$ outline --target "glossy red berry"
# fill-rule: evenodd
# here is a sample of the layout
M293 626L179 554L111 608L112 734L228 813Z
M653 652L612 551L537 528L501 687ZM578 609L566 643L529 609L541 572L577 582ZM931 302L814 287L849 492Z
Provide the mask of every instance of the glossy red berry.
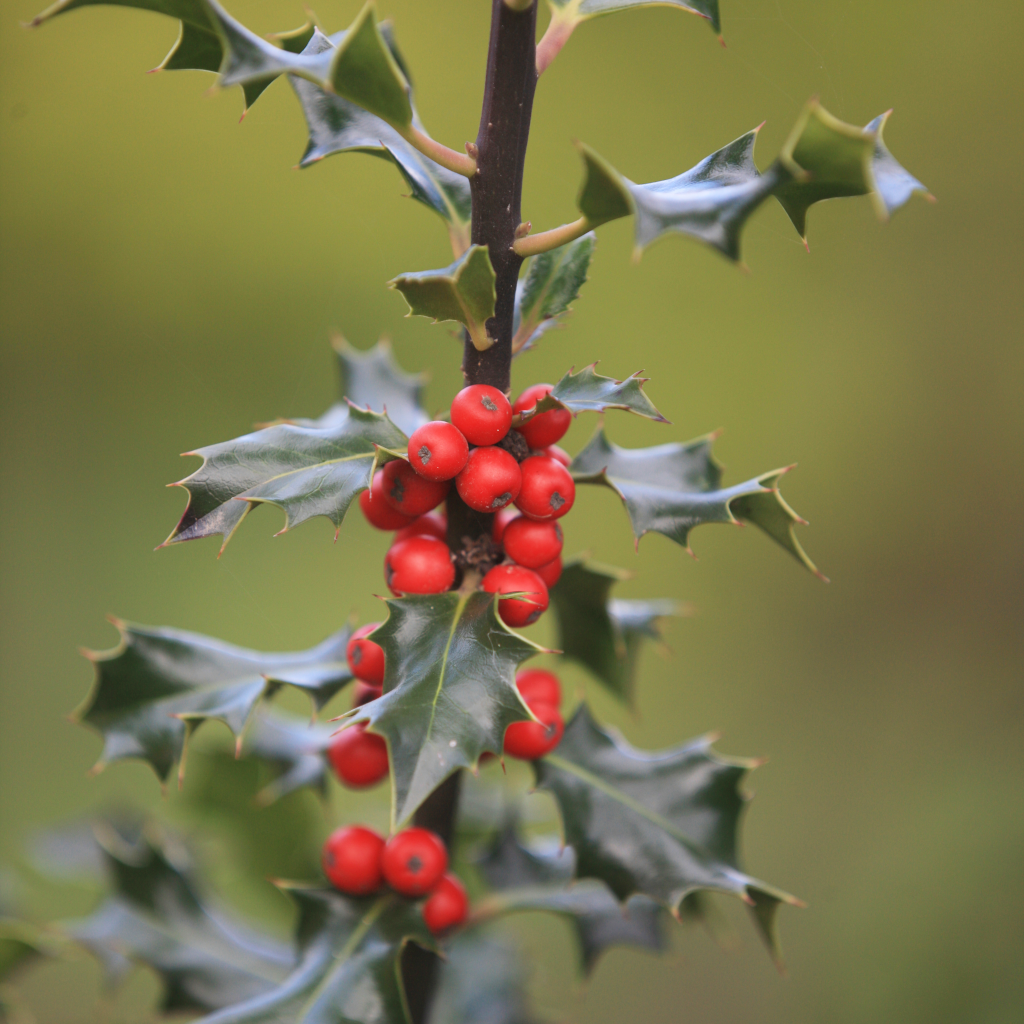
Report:
M570 466L572 459L570 455L557 445L550 445L541 450L540 454L553 458L567 468Z
M532 709L537 705L548 705L557 708L561 705L562 693L559 680L553 673L542 669L527 669L517 674L515 680L516 686L524 702Z
M498 613L508 626L519 627L534 623L547 608L549 600L546 586L535 572L517 565L505 564L491 569L482 579L482 587L486 592L501 594L522 594L522 597L502 599L498 601Z
M376 784L388 775L389 766L386 742L381 736L367 732L365 724L359 724L345 729L332 738L327 750L327 755L339 779L349 788L365 788Z
M364 895L376 892L383 880L381 860L385 844L383 838L371 830L360 826L350 826L338 829L329 836L324 845L322 857L323 870L331 883L343 892L353 895Z
M500 448L494 447L480 447L471 451L465 467L455 480L457 491L464 502L476 511L485 512L495 512L513 502L519 494L522 478L520 467L512 455Z
M392 545L385 558L385 580L394 595L440 593L449 589L454 582L455 572L450 550L444 542L428 536L415 536Z
M352 707L358 707L382 696L383 691L381 686L375 686L357 679L353 692Z
M563 437L571 424L572 416L568 410L560 408L537 414L516 428L525 438L531 449L541 449L554 444ZM512 408L515 414L531 409L552 390L552 386L547 384L537 384L526 389L517 399Z
M349 640L346 650L347 661L352 674L358 679L379 687L383 682L385 663L384 651L378 644L365 638L382 624L378 623L369 623L357 629Z
M408 525L398 530L393 541L397 542L413 536L431 536L443 541L446 539L447 529L447 520L445 516L436 512L428 512L416 518Z
M522 484L514 504L528 517L539 521L556 519L564 515L571 509L575 499L575 484L567 469L554 459L544 456L532 456L521 463Z
M413 827L400 832L387 841L380 859L384 878L393 889L402 895L414 897L427 893L440 881L448 866L448 856L444 843L434 832L421 828Z
M495 515L492 524L492 538L495 542L500 543L503 537L504 531L507 527L509 523L520 516L518 510L513 507L507 507L498 511Z
M508 727L505 734L504 751L510 756L524 760L535 760L545 755L555 748L561 740L564 730L564 725L561 714L555 706L544 704L538 704L530 708L539 721L526 721L516 722Z
M431 421L415 430L409 440L408 450L409 464L418 475L433 481L443 481L453 479L465 465L469 452L466 438L453 424L442 421Z
M527 568L535 569L551 562L560 555L563 544L562 530L558 524L552 521L540 522L521 516L508 524L504 532L502 542L507 556L513 561Z
M418 475L408 462L397 458L384 466L382 487L385 500L391 507L407 516L415 517L434 509L447 495L450 485L448 481L433 481Z
M557 583L560 578L562 573L563 565L561 557L558 557L551 562L545 565L538 567L533 570L543 581L549 590Z
M433 890L423 907L423 919L432 934L439 935L464 922L468 913L469 902L467 893L461 882L454 874L446 873Z
M452 424L461 432L470 444L481 446L493 445L504 438L511 427L512 409L506 397L500 390L488 385L470 385L459 392L452 402L450 412Z
M384 482L383 471L378 471L374 476L371 487L359 494L360 508L368 522L378 530L399 530L413 523L413 518L398 511L385 499L383 490Z

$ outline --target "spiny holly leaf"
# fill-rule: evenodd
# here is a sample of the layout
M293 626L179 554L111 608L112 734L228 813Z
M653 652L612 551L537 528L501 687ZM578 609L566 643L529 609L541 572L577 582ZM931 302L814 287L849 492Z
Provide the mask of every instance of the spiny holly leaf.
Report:
M299 419L279 420L301 426L328 429L337 427L348 419L350 404L383 413L407 435L431 419L423 407L422 398L427 379L423 373L406 373L395 361L389 341L384 337L366 351L355 350L343 337L336 337L333 342L339 374L339 400L316 420Z
M882 141L881 134L890 112L879 116L862 128L839 121L813 99L806 107L782 149L778 163L790 173L775 189L775 194L803 239L806 239L806 211L812 204L826 199L871 194L878 216L884 221L918 190L928 196L927 189L896 162Z
M231 918L205 901L183 847L151 828L136 836L126 836L107 823L100 823L95 828L113 891L91 916L64 925L71 937L98 957L105 969L109 985L122 981L136 962L149 965L160 977L163 987L161 1007L164 1012L209 1011L269 992L287 976L295 961L292 951L254 930L251 923Z
M299 907L296 937L300 955L293 973L274 989L200 1019L196 1024L398 1024L407 1024L410 1020L401 978L400 962L405 943L412 941L428 949L437 948L423 921L421 907L392 893L363 899L347 898L332 890L283 886Z
M631 8L649 6L673 6L707 19L716 33L721 31L718 0L649 0L548 0L554 17L575 22Z
M496 614L494 596L481 592L452 592L387 600L389 618L371 636L385 651L386 661L383 696L350 712L353 721L370 721L370 729L387 740L391 769L393 830L406 822L429 794L459 767L475 768L482 752L501 753L506 727L531 717L514 684L516 665L544 649L508 630Z
M661 617L679 614L678 604L670 600L614 600L609 597L614 584L630 577L630 573L579 559L566 563L561 577L551 592L558 628L557 647L564 656L582 664L619 699L631 706L634 702L634 682L643 638L661 639L657 624Z
M536 1024L536 1019L528 1007L525 992L525 970L517 951L506 945L480 935L462 933L445 950L445 958L440 965L437 991L431 1004L429 1024Z
M512 348L513 354L531 348L542 335L568 313L587 277L587 273L597 240L593 231L555 249L529 258L524 276L518 282L515 299Z
M58 15L81 7L112 4L160 13L179 20L180 25L178 39L165 58L154 70L200 70L217 73L225 60L225 48L215 22L210 16L210 9L203 0L59 0L34 18L30 25L34 27ZM301 50L312 31L312 25L306 25L299 29L271 36L285 51L296 52L296 47ZM247 110L278 75L274 74L250 81L244 85L245 105ZM271 51L276 49L272 43L259 41Z
M59 947L59 940L31 923L12 917L0 916L0 1013L4 1010L2 986L14 972L35 961L56 955Z
M664 905L677 914L685 895L697 890L719 891L739 896L751 907L758 925L777 963L780 957L775 930L775 915L779 902L800 905L795 897L744 874L738 867L737 843L740 815L745 802L739 783L755 762L724 758L712 751L708 737L656 754L640 751L598 726L585 705L580 705L556 751L534 764L538 787L552 793L559 805L566 842L577 851L576 876L603 880L621 901L638 892Z
M257 758L270 764L280 774L255 795L255 802L265 807L296 790L305 787L310 787L322 797L327 794L327 768L325 760L325 751L335 730L330 726L271 710L265 706L258 709L245 736L243 752L246 757Z
M86 654L96 667L96 678L87 698L74 714L77 720L93 727L104 737L104 748L97 769L114 760L137 757L148 761L162 781L166 779L175 761L183 762L186 742L191 733L208 718L224 722L239 739L258 702L286 684L306 691L318 709L352 679L344 654L351 631L347 626L308 651L263 654L197 634L166 628L149 628L112 620L122 636L118 647L106 652Z
M582 973L591 974L604 949L619 945L631 945L660 952L665 948L661 925L662 907L647 897L634 894L624 906L620 904L603 882L589 879L573 884L574 855L571 849L560 849L558 842L526 847L519 840L514 822L510 822L496 837L486 855L478 864L486 880L499 893L478 903L475 909L476 915L529 911L546 911L564 915L572 922L579 946Z
M548 395L538 402L532 415L559 407L567 409L575 416L584 411L602 412L612 409L624 410L663 423L668 423L643 391L643 386L649 379L640 377L635 372L623 381L597 374L595 370L597 363L593 363L577 372L570 371L563 376Z
M349 505L359 492L370 486L373 467L382 460L377 448L405 448L408 438L385 414L350 406L349 414L340 422L335 417L327 427L279 423L226 442L207 446L184 454L201 456L204 465L176 485L188 490L190 499L182 518L162 546L217 534L223 537L221 552L251 508L264 502L279 506L287 517L282 533L315 516L327 516L338 531Z
M401 292L409 307L408 316L418 315L432 318L433 322L456 321L466 326L475 347L482 352L494 344L486 331L486 321L494 315L496 295L495 285L496 277L486 246L473 245L447 269L404 274L389 282L388 286Z
M648 530L661 533L690 550L687 536L694 527L707 523L754 523L816 575L822 576L795 538L794 525L806 523L782 499L777 482L788 469L772 471L730 488L720 489L722 469L711 453L713 434L685 443L673 443L638 449L625 449L609 441L602 426L569 467L577 482L606 485L618 494L626 506L637 542Z
M393 160L412 190L411 196L441 216L448 224L456 256L468 248L471 207L469 183L465 177L442 167L415 149L389 124L346 99L325 90L311 82L292 76L291 81L301 103L309 131L309 141L299 166L307 167L331 154L349 151L366 152ZM324 52L334 47L332 39L317 31L303 52L309 54ZM392 55L405 67L385 24L380 26ZM414 108L413 125L423 130Z

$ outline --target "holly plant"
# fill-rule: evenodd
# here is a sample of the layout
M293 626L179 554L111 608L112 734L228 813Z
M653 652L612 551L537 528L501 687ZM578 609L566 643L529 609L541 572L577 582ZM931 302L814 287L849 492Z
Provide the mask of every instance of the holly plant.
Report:
M93 655L95 681L75 717L104 741L99 765L133 757L150 765L161 780L184 776L190 736L211 718L236 736L236 756L262 764L263 780L254 800L268 815L281 796L306 786L325 794L331 772L347 788L381 787L391 797L388 835L346 820L320 849L305 852L323 868L279 885L296 908L294 939L285 943L232 918L211 901L177 836L151 821L128 828L113 820L93 822L85 843L110 878L110 894L90 916L52 932L0 921L0 974L74 941L99 956L112 982L138 961L162 978L164 1012L191 1012L206 1024L466 1024L533 1021L515 951L493 936L492 922L508 914L553 913L569 920L579 943L579 967L590 972L603 951L618 943L659 951L675 921L710 913L709 892L739 897L777 960L776 911L797 898L743 870L737 857L744 777L756 762L721 755L707 737L655 752L634 749L580 700L570 709L551 655L577 661L610 695L631 705L640 650L678 610L673 601L620 599L612 593L627 573L578 556L563 560L563 531L578 503L587 515L590 487L608 488L618 495L636 541L658 532L688 551L690 531L704 523L753 524L812 574L821 575L795 536L802 519L786 504L778 488L785 470L770 470L744 482L726 484L710 437L664 441L665 422L636 372L620 379L597 372L598 358L619 367L624 353L593 352L595 363L510 395L511 361L543 343L581 293L597 242L596 229L632 217L636 255L664 235L690 235L732 262L741 260L743 226L764 202L781 204L801 239L813 204L836 197L867 195L884 221L915 193L929 193L890 153L882 139L888 113L860 125L843 123L811 99L776 157L758 170L755 128L666 180L638 184L583 142L575 209L563 224L536 229L520 210L526 153L537 81L577 28L591 19L651 5L655 0L548 0L549 20L538 42L538 0L493 0L480 126L475 140L459 151L429 135L414 102L412 77L389 23L367 2L347 29L331 32L312 20L300 28L261 38L230 16L217 0L107 0L175 18L179 37L158 67L210 71L222 86L240 85L247 109L280 77L295 91L310 134L301 166L340 152L361 151L393 163L414 198L441 218L453 251L447 267L398 271L390 282L412 314L455 325L462 337L464 386L432 420L423 407L423 378L399 369L385 343L361 352L337 342L340 400L316 419L279 421L191 452L202 464L181 482L188 506L163 546L217 535L223 549L256 505L276 505L286 530L319 515L341 532L351 516L364 516L382 535L385 582L392 595L379 623L348 623L309 650L267 654L174 629L116 623L121 641L113 650ZM530 761L537 788L554 798L562 834L541 835L507 796L500 815L480 816L464 781L496 758ZM614 441L616 419L630 413L651 423L653 447L624 448ZM575 417L599 414L595 433L574 458L557 446ZM303 690L311 703L313 722L272 708L272 697L283 689ZM661 0L721 31L718 0ZM527 629L551 613L556 623L556 650L539 647ZM103 0L60 0L33 20L35 26ZM322 708L341 692L349 707L337 719L316 721Z

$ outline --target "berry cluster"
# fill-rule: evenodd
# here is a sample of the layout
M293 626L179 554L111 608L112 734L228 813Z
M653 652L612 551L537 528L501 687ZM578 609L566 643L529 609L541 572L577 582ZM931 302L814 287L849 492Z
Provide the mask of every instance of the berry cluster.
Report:
M466 890L457 876L448 872L448 852L441 838L429 830L413 827L398 833L386 841L374 831L362 826L348 826L335 830L324 843L321 863L327 878L337 888L348 895L365 896L375 893L385 884L402 896L413 899L427 897L422 909L425 924L433 934L439 935L466 920L469 905Z
M572 509L576 487L568 470L569 458L556 444L568 429L572 414L560 408L529 415L552 388L539 383L525 390L512 406L501 391L486 385L472 385L460 391L451 404L450 421L432 421L415 430L409 440L408 461L397 458L374 475L371 487L360 495L360 506L368 521L378 529L397 531L385 559L385 581L394 595L439 593L451 589L456 581L456 565L447 541L447 524L444 516L433 511L447 495L453 481L462 501L477 512L495 515L491 539L503 550L505 561L486 572L480 586L489 593L518 596L498 600L499 614L509 626L520 627L534 623L548 607L548 590L561 576L562 530L556 521ZM511 428L515 416L522 418L516 430Z

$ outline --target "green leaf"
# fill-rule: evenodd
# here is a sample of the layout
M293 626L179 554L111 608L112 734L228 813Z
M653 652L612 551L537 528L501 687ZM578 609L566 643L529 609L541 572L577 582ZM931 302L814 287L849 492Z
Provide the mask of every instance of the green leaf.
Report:
M405 944L411 940L428 949L437 948L423 921L420 905L391 893L363 899L347 898L332 890L285 886L285 890L298 905L299 915L296 932L300 958L292 974L274 989L200 1019L196 1024L361 1024L408 1024L409 1016L401 979L400 960Z
M443 270L427 271L402 275L389 282L390 287L401 292L409 307L408 315L428 316L435 322L454 321L461 323L467 328L474 345L480 352L489 348L493 343L486 330L486 321L494 315L496 294L495 285L496 277L486 246L472 245L460 258Z
M549 394L536 405L534 415L549 409L561 407L567 409L575 416L584 411L604 412L610 409L620 409L663 423L668 423L643 391L643 386L649 379L640 377L635 373L623 380L618 380L595 373L597 363L593 363L577 372L570 371L561 378Z
M322 797L327 795L327 768L325 751L336 728L260 706L245 734L243 753L246 758L256 758L270 765L277 776L253 796L256 804L264 808L299 788L309 787Z
M361 351L351 346L344 338L336 337L333 343L339 375L339 400L316 420L296 419L280 420L300 426L327 429L337 428L348 419L350 404L380 413L387 413L389 419L409 436L431 418L423 407L423 394L427 377L421 373L407 373L396 363L389 341L384 337L369 349Z
M307 651L268 654L242 648L200 635L174 629L141 627L113 619L122 637L118 646L107 652L86 654L96 667L96 677L88 696L75 713L76 720L95 728L104 738L104 749L97 767L125 758L143 758L164 781L176 760L183 763L187 737L208 718L224 722L239 739L259 702L285 684L304 690L318 709L352 679L344 654L351 630L346 627Z
M284 532L315 516L326 516L338 530L349 506L358 493L370 485L373 468L381 458L377 448L405 448L408 438L385 414L353 407L341 422L335 417L324 427L279 423L221 444L210 445L184 454L201 456L204 465L176 485L186 488L190 496L185 512L164 545L220 534L223 549L253 506L263 503L274 504L286 513Z
M928 193L926 188L894 159L880 138L889 113L881 115L863 128L840 121L823 108L815 99L806 106L783 148L777 163L790 173L773 191L802 238L806 241L806 212L816 202L832 198L870 194L880 218L885 220L916 192Z
M552 792L559 806L566 842L576 850L576 877L602 879L621 901L640 892L677 913L686 894L702 889L737 895L750 905L758 925L776 960L780 959L774 926L778 903L800 904L793 896L744 874L738 867L737 845L740 815L746 800L740 789L741 780L755 762L724 758L712 751L708 737L658 753L639 751L597 725L584 704L568 724L557 751L534 764L539 788Z
M579 21L632 8L651 6L672 6L707 19L716 33L721 31L718 0L650 0L548 0L555 16Z
M545 331L556 325L571 309L571 304L578 297L580 289L587 279L587 272L597 242L594 232L589 232L580 238L529 259L523 276L518 283L515 300L512 350L514 354L531 348Z
M685 443L673 443L638 449L625 449L609 441L602 426L569 467L577 482L606 485L622 498L629 516L637 543L649 530L661 533L690 550L688 536L691 529L705 523L754 523L816 575L822 576L795 538L794 525L806 523L782 499L777 483L787 469L772 471L730 488L720 489L722 469L711 453L713 434Z
M411 189L411 196L441 216L448 224L454 247L459 254L468 247L471 204L469 183L465 177L442 167L415 149L389 124L346 99L326 91L312 82L292 76L291 81L301 103L309 131L309 141L299 166L307 167L336 152L365 152L393 160ZM327 51L335 46L331 39L317 31L304 52L311 54ZM390 36L385 36L395 60L401 60ZM414 108L413 125L423 130Z
M634 214L634 204L626 180L606 161L588 146L578 142L577 147L584 162L585 176L576 203L589 228L595 228L605 223Z
M383 696L349 713L353 721L370 721L370 730L386 738L391 766L393 830L404 824L437 786L461 767L475 768L482 752L501 753L507 725L531 717L513 682L517 665L544 649L508 630L496 614L494 596L483 592L446 593L387 600L389 618L372 636L385 652L386 664Z
M3 996L2 988L4 983L17 971L34 961L55 955L57 943L53 936L48 935L39 928L25 921L10 917L0 916L0 1000ZM0 1001L0 1012L4 1004Z
M565 564L561 578L551 591L551 600L556 616L558 633L557 646L563 656L583 664L611 692L626 704L633 705L636 670L644 637L656 640L660 639L657 623L660 618L681 613L676 602L669 600L616 600L610 598L611 589L618 582L630 577L631 573L578 559Z
M145 963L159 975L163 988L161 1008L165 1013L214 1010L270 991L287 976L295 960L291 949L254 930L251 923L231 918L205 899L182 846L151 826L140 834L128 835L102 821L94 828L113 891L89 917L64 924L71 938L97 956L104 967L109 985L122 981L136 963Z
M171 50L155 70L199 70L218 73L225 61L227 51L215 18L210 17L212 9L223 14L218 7L213 9L203 0L59 0L34 18L30 25L34 27L58 15L78 8L103 4L141 9L166 15L179 20L179 36ZM245 104L247 110L281 71L247 81L244 85ZM295 41L302 38L309 29L305 27L293 32L279 34L271 38L279 41L284 50L294 52ZM273 57L276 46L252 36Z
M603 882L587 879L573 884L575 858L571 849L562 849L557 841L525 847L519 840L514 822L510 822L495 838L485 857L477 864L486 880L499 893L480 902L474 910L478 915L530 911L545 911L563 915L571 921L577 939L582 973L590 975L602 953L612 946L629 945L661 952L664 948L662 929L662 907L643 895L633 895L623 907Z
M480 935L462 933L445 950L445 959L441 962L437 990L431 1005L429 1024L536 1024L536 1018L529 1010L525 994L525 970L517 951L506 945Z

